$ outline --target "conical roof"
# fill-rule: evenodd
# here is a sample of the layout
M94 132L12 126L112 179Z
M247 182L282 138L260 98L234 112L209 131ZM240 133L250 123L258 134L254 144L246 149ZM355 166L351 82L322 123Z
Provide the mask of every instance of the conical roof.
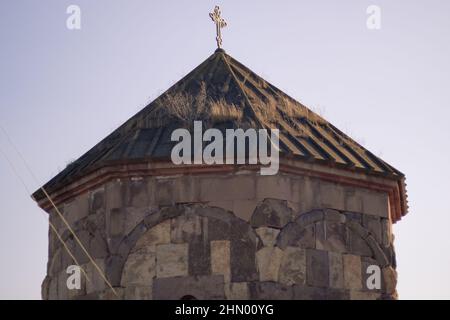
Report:
M401 181L403 191L404 175L390 165L367 150L327 121L257 75L245 66L227 54L221 48L163 94L148 105L78 159L72 163L47 183L44 188L50 193L104 166L113 164L158 159L169 159L172 148L175 143L170 140L172 131L184 124L189 125L194 120L206 120L211 127L220 129L231 128L280 129L280 157L291 157L333 166L364 172L370 175L379 175ZM43 199L44 194L39 190L32 196L37 200Z

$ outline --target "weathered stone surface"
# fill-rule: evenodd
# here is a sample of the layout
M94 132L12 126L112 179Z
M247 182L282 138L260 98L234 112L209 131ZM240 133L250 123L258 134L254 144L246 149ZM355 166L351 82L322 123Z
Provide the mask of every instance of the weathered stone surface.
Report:
M156 246L147 247L147 249L144 253L140 251L135 253L131 253L128 257L124 266L122 276L121 282L121 286L125 287L133 285L138 286L151 286L153 279L156 275Z
M349 289L362 290L361 264L361 257L355 255L345 254L343 256L344 278L344 284L345 288Z
M217 177L215 178L205 178L200 181L200 201L207 201L248 200L255 199L255 184L254 177L241 175L237 176L222 178ZM216 186L221 185L219 193Z
M121 236L125 235L125 218L126 214L124 209L118 208L114 208L116 209L111 209L109 212L109 219L106 220L109 221L109 235L112 236Z
M213 275L209 276L194 276L182 277L160 278L154 280L152 293L153 295L153 299L158 300L179 300L186 296L192 296L200 300L213 299L211 300L220 299L225 299L224 286L224 280L222 275Z
M83 266L90 280L91 281L86 281L86 293L88 294L93 293L97 293L104 290L107 286L106 282L105 282L96 266L91 262L90 262ZM101 271L105 274L105 263L103 259L95 259L95 264L99 267Z
M257 176L256 181L256 198L260 200L268 198L274 198L283 199L291 201L292 197L291 185L291 181L290 177L279 175L272 176Z
M380 293L374 292L362 291L354 290L350 290L350 299L353 300L376 300L380 298Z
M353 254L358 255L370 257L372 254L372 252L367 242L364 238L361 237L360 232L356 232L355 229L348 228L348 237L347 241L348 245L348 251ZM368 236L367 234L366 237Z
M124 290L124 299L129 300L150 300L153 298L152 293L153 285L151 282L149 285L145 286L133 286L135 285L127 286Z
M316 241L316 249L323 250L333 251L342 253L347 251L347 229L345 225L341 223L331 222L324 220L315 223Z
M210 242L206 240L207 234L204 234L204 237L197 237L189 241L189 275L209 275L211 272L211 253Z
M145 207L148 203L147 187L147 183L144 178L140 177L132 177L127 184L127 205L133 207L141 207L139 208Z
M311 287L299 285L293 285L294 299L297 300L349 300L349 294L348 290L341 289L325 288L315 287Z
M326 251L310 249L306 249L306 261L307 265L306 274L307 284L311 286L320 287L327 287L329 284L329 268L328 255Z
M260 281L278 281L278 274L281 262L283 255L283 251L276 247L265 247L256 252L256 256L259 274Z
M182 276L186 276L188 273L188 244L161 244L156 246L156 274L157 278L169 277Z
M217 240L215 241L211 241L210 245L211 251L211 270L212 274L218 274L223 275L225 283L229 283L231 275L231 268L230 255L231 251L230 246L230 241L224 240Z
M346 211L355 212L362 212L363 208L363 202L361 196L357 193L355 188L351 187L349 187L345 189L344 194L344 203L345 209Z
M397 277L397 273L395 269L390 266L389 266L382 269L383 276L385 285L384 291L389 294L396 294Z
M250 221L250 220L255 209L257 207L258 201L257 201L253 199L251 200L237 200L233 201L232 212L238 217L244 220L245 221Z
M144 253L148 251L150 252L154 252L155 248L154 246L160 244L169 244L171 239L171 223L170 219L168 219L151 228L142 235L136 243L136 244L131 251L131 253L135 253L140 252Z
M123 268L122 268L125 263L125 258L121 256L117 255L109 255L105 260L106 275L109 281L112 286L120 286L120 284Z
M96 213L100 210L104 209L105 205L104 187L99 188L99 189L91 191L89 198L89 207L90 213L96 214L94 213Z
M315 210L301 214L296 218L295 222L302 226L306 226L323 220L324 218L324 212L321 210Z
M328 252L329 266L329 281L330 279L329 286L332 288L344 288L344 276L343 265L342 254L334 252Z
M295 222L294 223L290 223L283 228L279 235L277 239L277 246L284 250L288 246L295 246L308 249L312 249L315 248L315 224L310 224L306 226L302 226Z
M149 189L149 193L153 194L155 198L155 204L161 206L172 206L175 204L174 189L175 191L174 185L174 181L171 179L159 178L154 181L154 184L148 184Z
M106 195L105 193L106 201L106 206L107 210L109 209L120 208L124 206L124 201L125 193L122 187L123 184L121 179L116 179L114 180L109 182L105 184Z
M274 282L254 282L247 284L249 285L250 299L253 300L291 300L293 297L293 290L291 286L287 286Z
M286 285L301 284L305 284L306 280L306 252L304 249L296 247L287 247L284 252L281 262L278 279L280 283Z
M373 215L387 218L389 215L389 202L388 195L384 193L375 192L366 190L362 191L360 189L359 193L363 195L362 196L363 210L360 212Z
M57 300L58 298L58 277L56 276L53 277L52 276L49 282L48 293L48 300Z
M338 184L334 183L322 182L319 183L320 187L319 191L320 197L320 207L334 208L340 210L345 210L345 193L343 187Z
M225 295L227 300L248 300L249 298L249 291L248 284L245 282L233 282L231 283L225 283Z
M392 242L392 235L391 224L389 219L381 218L380 220L381 226L381 230L382 238L381 245L384 247L389 247Z
M362 216L363 222L363 226L366 228L379 244L383 243L382 242L382 231L380 219L379 217L363 214Z
M202 223L207 224L207 220L203 221L202 217L198 215L194 214L184 214L172 219L171 228L171 241L174 243L183 243L191 241L201 236L203 227Z
M114 287L114 291L110 288L105 289L104 291L99 294L99 296L98 296L100 300L123 300L125 295L125 289L120 287Z
M276 242L276 239L281 230L267 227L260 227L255 230L262 242L264 246L274 246Z
M64 216L71 227L74 223L89 215L89 199L88 192L80 195L76 198L70 202L64 205Z
M381 248L378 243L372 235L369 235L366 240L367 240L367 243L371 250L372 254L377 261L380 266L384 267L390 264L389 263L388 259Z
M336 210L327 208L327 209L322 210L324 211L324 219L329 222L341 223L345 223L346 221L346 215Z
M266 226L270 227L281 228L291 221L293 217L292 209L288 207L286 200L270 199L265 199L262 203L258 204L251 218L251 225L254 227L262 227Z

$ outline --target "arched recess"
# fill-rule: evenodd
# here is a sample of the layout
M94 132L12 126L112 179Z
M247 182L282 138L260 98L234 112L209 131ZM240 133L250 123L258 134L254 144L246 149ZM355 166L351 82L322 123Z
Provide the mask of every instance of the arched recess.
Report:
M259 244L257 235L249 223L237 217L230 212L220 208L197 204L191 205L186 204L161 209L160 211L146 217L124 240L119 247L120 255L125 257L122 269L120 285L125 288L125 296L151 299L179 299L185 296L193 296L199 299L225 299L225 284L232 282L256 281L258 277L255 259L255 254Z

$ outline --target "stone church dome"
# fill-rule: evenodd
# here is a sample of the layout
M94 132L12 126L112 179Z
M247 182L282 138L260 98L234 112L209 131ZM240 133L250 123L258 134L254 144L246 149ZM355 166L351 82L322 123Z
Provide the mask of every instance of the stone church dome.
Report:
M195 69L35 192L33 197L49 216L59 235L49 232L49 264L43 286L43 299L85 298L162 299L181 299L187 297L199 299L382 299L395 298L396 266L391 225L407 213L405 178L402 173L360 145L326 120L257 75L219 48ZM279 172L272 176L263 176L258 173L259 164L173 164L170 154L176 142L171 141L171 134L178 128L191 129L193 121L202 121L205 127L219 129L279 129ZM67 266L79 263L89 280L83 280L81 289L69 290L66 286ZM367 288L368 266L377 266L381 273L381 288Z

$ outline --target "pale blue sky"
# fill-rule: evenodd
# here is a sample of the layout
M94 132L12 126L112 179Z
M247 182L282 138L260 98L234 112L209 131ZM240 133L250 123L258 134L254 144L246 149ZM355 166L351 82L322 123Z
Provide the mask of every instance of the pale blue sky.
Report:
M28 187L33 190L52 177L70 161L78 157L210 55L215 49L214 26L207 15L218 3L229 25L223 32L225 49L229 54L278 87L310 107L321 110L326 118L407 175L410 214L395 225L399 280L398 291L402 299L450 298L450 208L448 204L450 173L450 127L448 123L450 116L450 1L386 0L245 1L51 0L40 1L4 0L0 2L0 122L28 161L39 180L39 185L31 178L1 132L0 147L14 162ZM0 155L0 298L38 299L46 268L48 227L45 215L30 198L2 155ZM82 12L82 30L72 32L66 28L66 7L71 4L80 5ZM366 29L366 8L372 4L381 6L382 29L377 31Z

